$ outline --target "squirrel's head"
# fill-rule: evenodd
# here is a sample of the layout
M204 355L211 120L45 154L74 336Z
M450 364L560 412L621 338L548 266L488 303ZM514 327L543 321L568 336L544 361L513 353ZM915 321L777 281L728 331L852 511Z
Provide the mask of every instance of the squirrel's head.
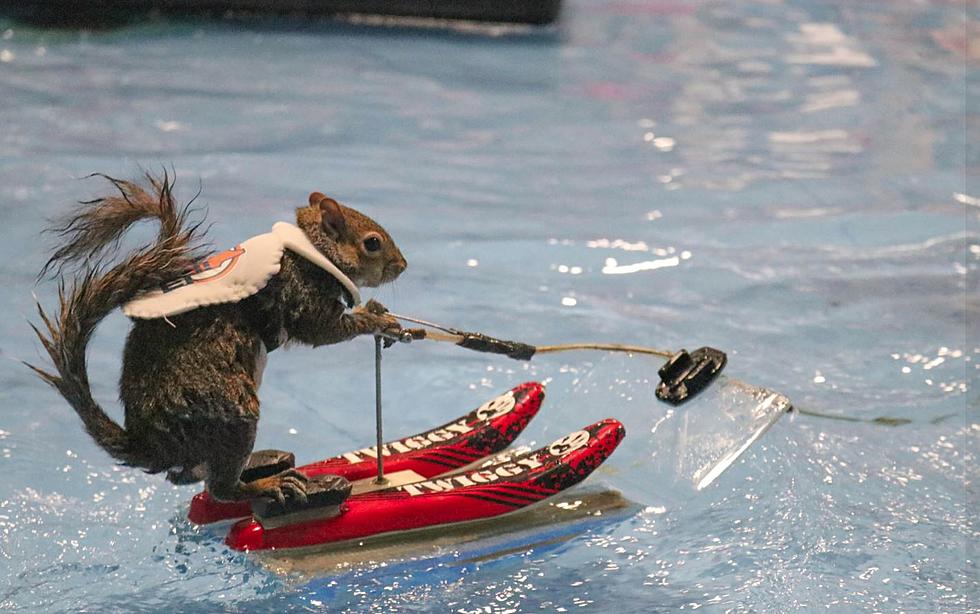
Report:
M407 262L390 236L380 225L365 215L317 192L312 192L309 197L309 205L296 209L297 224L305 233L312 243L358 286L373 287L393 281L406 269Z

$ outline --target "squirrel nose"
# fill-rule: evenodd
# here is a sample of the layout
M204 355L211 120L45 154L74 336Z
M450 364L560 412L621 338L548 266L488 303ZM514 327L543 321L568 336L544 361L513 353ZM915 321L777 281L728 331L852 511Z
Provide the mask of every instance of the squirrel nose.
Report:
M388 264L386 268L386 273L389 278L394 278L401 274L407 267L407 263L405 260L401 260Z

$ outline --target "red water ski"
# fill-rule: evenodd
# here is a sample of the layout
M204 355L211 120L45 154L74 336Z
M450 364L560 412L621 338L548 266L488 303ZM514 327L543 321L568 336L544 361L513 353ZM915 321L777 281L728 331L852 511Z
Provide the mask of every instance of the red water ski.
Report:
M429 431L384 444L382 451L386 476L395 477L401 472L414 472L410 479L414 481L427 479L462 467L503 450L521 433L538 411L545 396L543 385L536 382L527 382L489 401L462 417ZM310 477L329 474L342 476L353 482L372 478L377 472L377 449L373 446L296 468ZM188 515L189 519L196 524L204 524L252 515L248 502L218 502L202 491L193 498Z
M358 539L381 534L483 519L509 513L543 500L582 481L612 453L626 433L622 424L613 419L607 419L570 434L538 450L506 457L497 463L383 490L352 496L337 508L335 516L289 523L287 517L277 518L268 528L255 518L238 521L230 530L226 542L231 548L247 551L306 547Z

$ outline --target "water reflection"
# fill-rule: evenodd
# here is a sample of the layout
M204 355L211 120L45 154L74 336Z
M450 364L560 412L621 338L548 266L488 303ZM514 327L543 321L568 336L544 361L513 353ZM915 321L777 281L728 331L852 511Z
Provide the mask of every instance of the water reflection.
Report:
M643 271L655 270L661 268L678 266L681 261L681 257L675 256L674 257L644 261L628 265L619 265L615 258L607 258L602 269L602 274L613 275L628 274Z
M868 68L876 66L877 62L860 48L860 44L854 39L844 34L835 23L804 23L799 26L799 35L789 34L787 38L797 50L785 59L792 64L805 64Z

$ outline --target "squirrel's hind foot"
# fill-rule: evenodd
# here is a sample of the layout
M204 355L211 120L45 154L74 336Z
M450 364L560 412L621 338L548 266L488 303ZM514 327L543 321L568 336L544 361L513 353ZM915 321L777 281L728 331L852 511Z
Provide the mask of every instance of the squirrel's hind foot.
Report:
M256 480L247 484L247 488L253 493L251 497L267 497L276 499L281 504L285 504L287 496L302 503L306 503L308 478L305 474L295 469L288 469L276 475Z

